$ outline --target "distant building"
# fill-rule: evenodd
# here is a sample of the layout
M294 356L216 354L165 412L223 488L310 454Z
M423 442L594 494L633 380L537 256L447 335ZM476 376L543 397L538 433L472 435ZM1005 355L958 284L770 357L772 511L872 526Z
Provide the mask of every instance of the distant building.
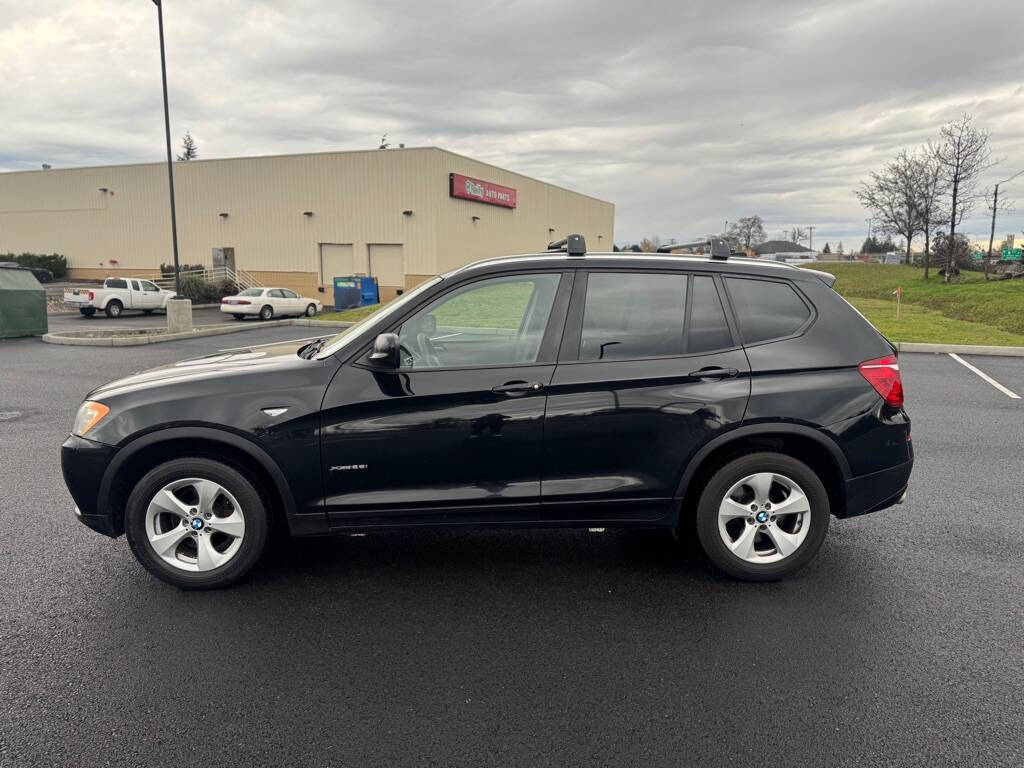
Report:
M542 250L552 241L578 231L593 252L612 249L615 206L607 202L437 148L426 147L189 161L174 164L180 263L227 268L261 284L287 287L309 296L322 292L329 301L335 276L370 275L377 279L384 300L430 277L481 258ZM58 252L66 255L71 280L126 276L159 278L161 264L172 262L167 170L164 163L0 173L0 252Z

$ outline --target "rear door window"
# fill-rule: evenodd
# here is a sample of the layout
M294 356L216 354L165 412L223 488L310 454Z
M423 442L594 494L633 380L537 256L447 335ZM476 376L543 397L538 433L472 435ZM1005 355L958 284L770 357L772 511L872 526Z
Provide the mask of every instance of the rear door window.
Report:
M785 282L732 277L725 279L744 343L751 344L787 337L797 333L811 317L811 310L791 285Z
M687 277L681 274L655 273L592 272L588 277L583 317L579 359L587 361L625 359L677 355L684 353L684 313Z
M707 276L692 277L691 300L687 348L687 353L701 353L733 347L732 336L714 278Z
M132 290L138 291L142 290L140 288L139 282L136 280L131 280L131 286Z

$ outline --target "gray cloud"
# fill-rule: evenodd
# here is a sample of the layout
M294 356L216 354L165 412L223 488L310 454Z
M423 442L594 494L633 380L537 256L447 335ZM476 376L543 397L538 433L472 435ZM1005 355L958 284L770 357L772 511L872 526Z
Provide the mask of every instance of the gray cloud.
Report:
M959 111L971 111L993 134L993 149L1007 161L989 174L991 183L1024 167L1024 47L1019 44L1019 15L1012 3L882 2L627 2L379 2L170 0L165 7L174 136L191 129L205 157L373 147L382 132L410 146L435 144L610 200L617 204L616 240L652 235L691 237L720 229L724 220L760 212L773 236L790 225L817 225L815 240L855 244L864 237L864 215L851 190L900 148L922 144ZM0 0L0 169L158 160L163 154L155 9L149 2ZM999 231L1021 230L1022 214L1014 212L1002 220ZM987 229L979 212L966 228L980 237Z

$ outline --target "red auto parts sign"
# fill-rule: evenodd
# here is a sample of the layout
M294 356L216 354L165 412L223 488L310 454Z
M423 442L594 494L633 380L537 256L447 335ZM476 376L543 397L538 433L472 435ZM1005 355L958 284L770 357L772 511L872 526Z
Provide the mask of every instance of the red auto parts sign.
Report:
M516 189L504 186L454 173L449 173L450 197L464 199L509 208L516 208Z

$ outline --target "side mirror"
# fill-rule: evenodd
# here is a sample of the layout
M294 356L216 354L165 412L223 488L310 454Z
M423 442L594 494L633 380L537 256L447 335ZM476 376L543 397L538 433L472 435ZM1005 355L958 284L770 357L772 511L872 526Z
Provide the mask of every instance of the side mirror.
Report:
M377 335L373 346L373 350L369 356L369 361L376 367L390 369L398 369L400 365L400 343L399 338L394 332Z

